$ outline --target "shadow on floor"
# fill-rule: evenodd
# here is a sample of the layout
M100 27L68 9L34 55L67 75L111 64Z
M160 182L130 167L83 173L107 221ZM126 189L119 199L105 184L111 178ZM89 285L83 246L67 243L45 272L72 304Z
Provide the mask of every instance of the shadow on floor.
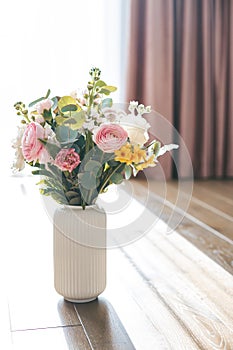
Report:
M127 350L131 350L135 349L128 335L117 314L109 301L102 297L88 303L82 304L71 303L66 301L59 301L58 306L58 311L61 319L64 324L70 323L70 318L73 318L71 307L73 307L77 315L77 321L75 325L80 325L83 329L91 348L99 350L119 350L123 349ZM69 331L69 337L68 342L71 343L72 334ZM77 340L73 339L73 344ZM73 335L76 338L75 331Z

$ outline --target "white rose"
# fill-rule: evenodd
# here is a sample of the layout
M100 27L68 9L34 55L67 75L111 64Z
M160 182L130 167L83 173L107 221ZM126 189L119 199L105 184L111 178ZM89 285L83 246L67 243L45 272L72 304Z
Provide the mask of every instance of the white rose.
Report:
M128 134L129 138L131 143L135 145L143 145L148 141L149 137L148 133L146 129L142 127L133 125L131 124L126 124L120 123L120 124Z

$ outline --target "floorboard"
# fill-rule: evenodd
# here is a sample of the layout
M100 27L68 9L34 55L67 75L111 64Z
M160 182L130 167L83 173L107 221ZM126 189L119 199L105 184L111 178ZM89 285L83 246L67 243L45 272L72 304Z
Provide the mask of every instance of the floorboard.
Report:
M147 208L154 224L147 233L133 243L117 249L109 249L107 263L108 269L107 288L96 301L83 305L66 302L53 288L52 244L52 221L46 214L36 187L34 178L11 177L12 198L6 196L5 208L13 213L11 221L3 214L4 231L2 236L1 255L1 266L3 286L0 308L1 333L0 349L32 350L64 350L68 349L125 350L135 349L144 350L229 350L233 349L233 279L232 204L232 182L204 181L195 183L191 203L186 213L188 187L183 186L180 199L177 203L177 183L169 182L164 186L157 182L150 184L149 197L146 182L132 180L133 198L143 204L148 199ZM175 230L169 230L175 224Z

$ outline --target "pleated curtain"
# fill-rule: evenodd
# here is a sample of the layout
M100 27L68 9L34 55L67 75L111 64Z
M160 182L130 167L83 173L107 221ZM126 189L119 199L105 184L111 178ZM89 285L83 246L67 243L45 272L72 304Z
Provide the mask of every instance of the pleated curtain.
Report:
M127 75L127 100L138 100L142 103L148 105L161 114L173 125L182 137L190 155L195 178L224 178L233 176L233 0L131 0L130 27L130 34ZM174 171L174 165L171 158L167 157L163 161L163 169L167 178L177 174L184 178L189 175L183 156L183 149L179 150L177 158L177 169ZM179 141L169 129L167 141ZM152 125L151 131L156 133L156 118L149 121Z

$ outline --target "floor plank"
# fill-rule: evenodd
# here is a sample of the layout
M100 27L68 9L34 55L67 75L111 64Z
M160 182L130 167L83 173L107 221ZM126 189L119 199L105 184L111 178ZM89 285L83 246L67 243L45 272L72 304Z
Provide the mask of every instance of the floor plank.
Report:
M92 302L88 304L75 304L75 308L77 312L79 319L83 326L88 337L89 341L94 349L108 350L119 349L131 350L135 349L118 316L111 304L106 298L100 297L99 299Z
M233 202L230 204L223 201L223 199L218 205L218 199L214 197L214 190L212 187L212 197L209 195L210 191L204 192L202 188L197 191L198 185L198 181L194 186L192 197L188 210L188 213L215 230L233 240L233 233L231 227L233 223ZM168 197L171 202L175 203L176 198L177 194L177 188L173 181L172 183L168 183L169 190L168 191ZM182 196L186 196L185 192ZM196 197L197 192L199 198Z
M42 329L31 330L25 331L17 331L12 333L12 349L15 350L48 350L52 349L61 350L91 350L91 347L81 326L71 326L69 327L62 327Z
M65 301L54 291L53 282L52 253L52 223L45 213L33 182L24 184L25 178L12 181L12 190L17 201L7 202L5 206L14 212L14 220L9 221L4 216L3 221L8 222L6 235L3 235L3 246L7 248L2 257L3 265L7 267L7 293L11 326L11 337L15 350L38 349L95 349L99 350L110 349L168 350L172 349L187 350L198 350L233 349L233 277L229 272L233 273L233 248L228 238L201 221L197 209L195 218L190 211L179 225L176 232L166 234L166 224L159 220L144 237L129 245L121 248L108 250L108 271L107 288L97 301L84 305L73 304ZM164 202L162 195L164 188L160 187L150 198L149 207L151 215L156 217L155 213L159 213L161 219L167 220L173 212L173 220L178 220L183 215L182 210L175 211L171 198ZM137 183L135 194L141 200L143 196L142 184ZM229 216L230 196L225 209L216 208ZM218 186L219 197L221 190L226 187ZM173 189L166 191L172 197ZM214 194L209 205L213 206ZM196 203L201 209L205 204ZM195 199L202 201L198 194ZM183 197L183 206L187 198Z
M133 190L135 198L143 203L147 200L148 201L147 206L151 211L159 216L159 218L173 227L175 226L178 233L184 237L228 271L233 274L233 242L226 236L199 219L198 212L196 217L182 210L174 204L176 200L177 193L174 195L173 185L167 185L168 190L167 195L168 199L162 196L158 181L150 184L151 191L148 197L147 190L147 184L144 182L133 181ZM231 230L232 225L229 221L227 224L228 229Z
M148 329L145 337L138 327L135 329L139 336L135 338L135 334L131 333L126 327L126 329L137 349L152 349L156 342L158 349L169 349L171 348L183 350L188 349L199 349L199 347L192 335L187 332L180 321L174 315L164 302L151 288L145 281L136 267L126 256L119 251L117 250L111 252L112 257L114 257L114 261L119 261L119 269L115 266L111 265L111 270L118 283L124 285L127 291L142 310L142 312L147 318L152 327ZM112 302L113 307L119 312L113 300ZM134 312L132 312L130 319L134 320ZM127 304L123 304L123 308L127 308ZM146 341L147 337L148 337L151 343ZM121 304L125 301L121 299ZM148 332L151 328L152 333Z

